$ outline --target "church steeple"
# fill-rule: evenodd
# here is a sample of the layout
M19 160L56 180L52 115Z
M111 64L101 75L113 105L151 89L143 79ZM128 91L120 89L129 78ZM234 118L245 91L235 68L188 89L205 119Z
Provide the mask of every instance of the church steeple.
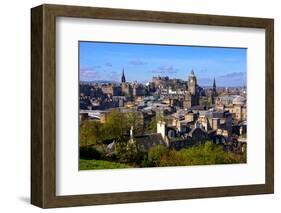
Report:
M194 70L192 68L191 72L191 75L194 76L195 74L194 75Z
M215 79L214 77L213 86L213 92L216 93L216 84Z
M213 81L213 86L211 94L211 104L215 104L215 97L217 96L216 87L215 77Z
M125 83L126 81L125 75L124 72L124 68L123 68L121 80L121 83Z

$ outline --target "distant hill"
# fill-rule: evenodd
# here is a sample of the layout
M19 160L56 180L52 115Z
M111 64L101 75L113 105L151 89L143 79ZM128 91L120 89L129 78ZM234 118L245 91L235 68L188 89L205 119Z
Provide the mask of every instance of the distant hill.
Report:
M234 72L225 75L217 76L215 78L217 87L241 87L246 86L247 81L247 77L245 72ZM106 84L110 83L114 84L118 84L121 83L117 81L103 80L96 80L92 81L80 81L80 84L96 84L94 83L102 84L102 83ZM198 78L198 82L199 86L208 87L212 86L213 84L213 78ZM148 81L144 81L140 83L146 84Z
M216 86L221 87L241 87L246 85L247 81L247 77L245 72L233 72L235 73L231 73L224 75L215 77L216 82ZM213 78L199 78L198 80L198 84L201 86L212 86L213 84Z
M116 81L102 80L96 80L94 81L80 81L80 83L85 84L96 84L94 83L103 84L104 83L105 84L112 83L113 84L120 83Z

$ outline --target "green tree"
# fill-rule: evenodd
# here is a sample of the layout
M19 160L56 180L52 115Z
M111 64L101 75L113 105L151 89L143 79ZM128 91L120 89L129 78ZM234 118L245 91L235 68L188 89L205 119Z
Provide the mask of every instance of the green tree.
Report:
M126 121L125 123L125 118L123 113L122 113L117 110L113 110L109 113L107 122L105 123L105 127L104 131L106 132L108 138L112 138L115 139L121 138L124 132Z
M100 134L101 126L100 128L100 123L96 121L85 121L80 127L79 136L80 142L80 146L94 145L100 143L101 141Z
M209 141L204 144L199 145L188 148L181 149L180 151L170 150L163 146L159 145L151 148L148 153L148 159L151 166L179 166L200 165L226 164L237 163L246 163L246 154L239 155L229 152L224 151L222 145L216 145Z
M134 143L129 143L129 138L124 136L121 137L121 138L116 141L116 146L115 153L120 162L125 163L136 163L138 160L139 162L140 155L139 155L140 153L138 148L136 144Z
M187 165L186 162L186 160L183 155L182 155L177 151L173 150L169 150L169 152L165 153L161 158L159 162L159 165L162 166L183 166Z
M142 115L138 112L133 111L125 114L125 119L124 124L125 122L125 127L128 131L131 127L133 127L135 136L136 135L140 135L144 133L143 124L143 120Z
M150 134L158 132L157 131L157 122L156 117L153 117L149 123L148 124L146 129L146 133Z
M161 159L168 154L169 150L165 146L161 145L157 145L155 146L150 149L149 148L148 155L148 159L151 165L154 166L158 166L162 165L159 163L161 163Z

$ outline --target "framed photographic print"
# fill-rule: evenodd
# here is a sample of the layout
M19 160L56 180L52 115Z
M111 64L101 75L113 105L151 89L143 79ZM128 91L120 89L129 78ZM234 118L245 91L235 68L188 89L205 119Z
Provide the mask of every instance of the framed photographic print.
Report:
M193 14L55 5L42 5L31 9L31 97L32 114L31 169L31 203L42 208L170 200L274 193L274 183L274 24L273 19Z

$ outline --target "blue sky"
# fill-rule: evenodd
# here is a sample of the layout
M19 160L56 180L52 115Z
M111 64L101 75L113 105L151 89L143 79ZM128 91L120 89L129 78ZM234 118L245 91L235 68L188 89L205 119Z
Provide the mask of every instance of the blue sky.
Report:
M88 42L79 42L80 59L80 80L85 81L105 80L116 81L120 81L123 67L127 81L137 81L142 83L147 82L154 76L168 76L171 78L177 78L186 80L192 68L202 86L208 86L214 77L221 86L244 86L246 83L246 56L247 50L244 48L226 48L206 47L186 46L164 45L131 44L117 43Z

